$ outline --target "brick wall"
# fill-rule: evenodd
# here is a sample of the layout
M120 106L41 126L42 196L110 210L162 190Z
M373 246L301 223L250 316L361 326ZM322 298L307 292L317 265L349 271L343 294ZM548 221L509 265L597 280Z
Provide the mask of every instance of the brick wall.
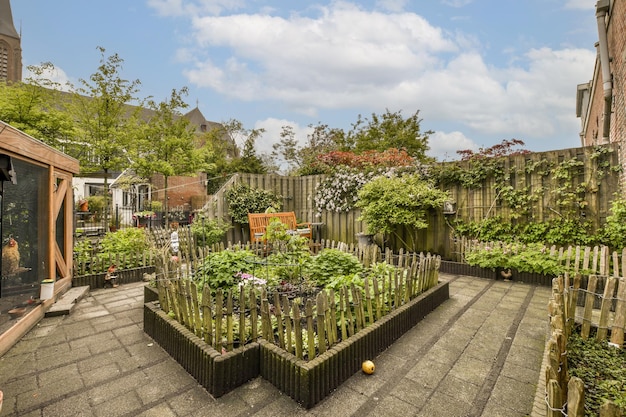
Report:
M611 18L608 33L609 55L612 60L611 64L611 68L613 76L613 98L611 128L610 136L612 142L617 142L624 143L626 140L626 34L626 0L616 0L612 2ZM626 146L621 146L621 160L623 166L626 159Z
M180 208L184 211L190 211L201 207L201 202L206 201L206 174L201 173L194 177L180 176L168 177L168 189L167 193L169 209ZM164 202L165 195L164 188L164 177L161 175L156 175L152 178L153 190L152 199Z
M612 104L609 138L611 142L626 143L626 18L626 0L613 0L609 11L610 15L607 30L607 36L613 86L612 93L613 97ZM584 146L596 145L602 143L602 131L604 103L601 68L599 66L599 57L598 55L591 85L591 98L589 108L589 117L582 133ZM620 157L621 165L626 169L626 146L620 146ZM622 182L622 188L625 192L626 183ZM593 18L595 19L595 12Z

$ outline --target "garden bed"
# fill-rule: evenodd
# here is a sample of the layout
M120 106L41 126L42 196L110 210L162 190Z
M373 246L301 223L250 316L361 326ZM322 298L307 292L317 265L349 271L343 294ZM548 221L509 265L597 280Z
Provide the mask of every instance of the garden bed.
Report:
M147 266L145 267L141 267L125 269L120 269L115 272L116 278L116 284L125 284L135 282L139 282L144 280L144 274L151 274L155 272L155 266ZM99 288L104 288L105 278L106 273L102 272L103 273L90 274L72 277L72 287L83 286L88 286L92 289Z
M505 278L500 274L500 270L496 270L474 266L460 262L446 261L442 260L440 266L440 272L457 275L464 275L492 279L497 279L501 280ZM554 276L534 273L522 272L511 270L511 275L508 279L512 281L521 282L534 285L551 286Z
M448 283L440 283L349 338L340 342L321 355L310 361L301 360L270 342L262 339L222 354L207 344L185 327L162 311L156 302L147 302L144 306L144 331L176 360L213 396L219 397L257 376L262 376L283 392L305 407L311 408L352 375L359 370L363 361L374 357L389 346L430 312L450 297Z

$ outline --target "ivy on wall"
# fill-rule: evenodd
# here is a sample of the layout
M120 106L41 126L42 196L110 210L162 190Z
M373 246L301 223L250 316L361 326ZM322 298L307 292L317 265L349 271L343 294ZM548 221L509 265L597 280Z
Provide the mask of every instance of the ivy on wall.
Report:
M565 244L581 240L593 233L591 224L586 217L591 198L598 190L599 185L610 175L620 175L621 167L612 163L614 147L600 146L585 148L584 155L548 159L543 153L540 159L528 158L521 164L511 156L528 154L513 147L524 143L520 141L504 141L495 153L491 148L482 149L477 153L465 153L462 161L440 164L431 170L432 177L441 189L462 188L480 191L484 186L493 189L492 201L482 203L490 208L483 219L471 221L457 218L453 225L459 234L471 234L480 232L482 241L488 235L509 235L509 239L522 237ZM543 213L541 218L536 217L540 207ZM507 214L505 219L494 207Z

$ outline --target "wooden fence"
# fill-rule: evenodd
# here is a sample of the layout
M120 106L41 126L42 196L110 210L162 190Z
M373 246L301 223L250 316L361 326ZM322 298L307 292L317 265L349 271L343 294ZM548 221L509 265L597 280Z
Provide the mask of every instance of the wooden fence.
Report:
M548 417L579 416L585 415L584 404L584 382L579 378L569 376L567 358L567 341L576 323L581 325L581 337L586 339L592 336L591 328L595 329L595 338L599 340L607 340L615 346L623 349L626 312L626 279L617 276L603 277L591 275L586 283L577 274L572 280L566 275L553 279L552 295L549 304L551 335L546 352L546 400ZM606 402L600 410L600 417L616 417L622 415L618 407L610 402ZM604 290L598 295L598 284L602 281Z
M415 232L402 227L396 231L401 238L390 237L386 245L396 248L402 247L400 241L410 241L412 233L417 237L420 251L440 254L444 259L454 259L454 246L450 238L453 233L450 223L451 218L476 221L495 216L502 216L505 221L545 221L560 216L561 207L560 194L575 194L583 197L586 206L581 211L581 220L591 221L596 229L605 222L615 192L619 192L619 175L611 168L619 166L617 144L598 147L575 148L502 158L502 169L507 179L506 187L526 204L524 217L517 219L519 208L511 207L498 192L493 178L486 178L479 186L467 187L457 183L443 186L450 192L452 202L456 202L456 214L444 215L441 211L433 210L428 213L428 228ZM355 242L357 233L365 231L365 224L357 220L360 214L357 210L344 213L337 213L324 210L317 216L314 198L317 186L325 176L285 177L274 174L236 174L214 194L204 208L210 218L219 218L234 226L228 233L226 242L244 242L248 240L246 228L232 222L224 195L234 184L245 183L254 188L270 190L283 197L283 211L294 211L300 221L316 223L321 238L349 243ZM449 162L463 169L471 167L472 162ZM560 172L568 169L568 178L564 179ZM574 161L569 168L568 161Z
M293 294L269 293L266 288L241 288L238 293L218 289L213 293L208 286L204 286L200 298L195 281L182 278L182 273L175 268L166 269L167 278L159 282L159 301L164 311L173 313L178 321L219 352L227 352L261 337L276 344L300 359L311 359L324 352L339 341L346 339L437 284L440 257L413 253L385 259L388 263L396 265L395 271L387 276L365 280L363 289L353 286L341 288L336 295L333 290L323 290L308 298L300 298ZM376 246L370 251L362 247L355 254L371 259L378 258L379 252ZM351 250L350 245L343 245L344 250Z

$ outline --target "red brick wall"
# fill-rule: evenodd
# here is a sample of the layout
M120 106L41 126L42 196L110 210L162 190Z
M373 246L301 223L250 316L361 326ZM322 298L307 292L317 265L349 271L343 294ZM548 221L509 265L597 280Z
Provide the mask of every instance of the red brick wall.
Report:
M613 95L609 136L610 142L626 143L626 0L611 0L610 18L607 29L608 45L613 85L612 94ZM583 145L588 146L602 143L602 131L604 104L602 77L598 62L596 62L596 69L592 83L592 93L589 117L586 128L583 133ZM626 146L620 146L620 159L622 166L626 166Z
M206 174L202 173L194 177L178 176L168 178L168 187L167 196L169 209L180 207L183 211L187 211L199 208L199 201L205 201L206 197ZM151 182L153 186L152 200L157 200L163 202L165 197L164 186L164 177L161 175L155 175Z
M611 18L609 26L608 41L610 58L612 59L611 66L613 77L613 99L611 127L610 137L612 142L622 142L626 140L626 31L626 0L613 0L612 5ZM622 157L626 156L622 153Z

